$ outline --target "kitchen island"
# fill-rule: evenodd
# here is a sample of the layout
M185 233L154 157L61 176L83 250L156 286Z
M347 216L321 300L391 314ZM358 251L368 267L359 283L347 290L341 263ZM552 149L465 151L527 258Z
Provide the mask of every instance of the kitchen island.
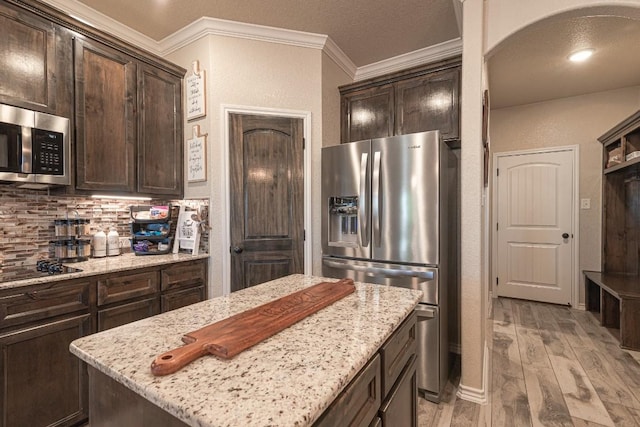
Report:
M150 365L156 356L184 344L180 341L184 334L323 281L336 281L328 278L300 275L292 275L256 286L76 340L70 345L71 352L90 365L90 422L93 427L126 420L124 413L138 414L137 425L151 425L159 419L148 415L148 407L142 413L140 407L149 404L175 421L172 425L211 426L302 426L314 424L360 371L385 358L377 352L384 346L388 346L388 360L400 361L391 357L411 347L407 344L389 343L389 338L401 329L406 329L415 353L415 328L401 327L407 319L414 321L413 310L420 298L422 292L386 286L357 283L355 292L269 338L229 360L223 360L207 354L173 374L157 377L152 375ZM118 400L118 388L132 396ZM389 383L385 386L383 374L382 390L390 389Z

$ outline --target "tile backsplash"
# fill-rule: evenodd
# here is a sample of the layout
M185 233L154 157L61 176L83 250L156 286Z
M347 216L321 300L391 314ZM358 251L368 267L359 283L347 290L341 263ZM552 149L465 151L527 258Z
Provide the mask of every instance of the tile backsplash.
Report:
M55 240L54 219L73 218L78 217L90 220L90 236L101 228L107 232L110 227L115 227L121 237L130 237L130 206L137 204L163 205L169 203L173 205L184 204L193 208L199 208L204 221L208 224L208 199L174 201L170 200L155 200L142 202L126 200L96 199L83 196L64 196L50 195L42 191L21 189L0 185L0 271L9 271L14 268L33 265L40 259L49 258L50 241ZM201 239L200 252L206 252L208 247L208 232L204 231ZM172 219L177 221L177 208Z

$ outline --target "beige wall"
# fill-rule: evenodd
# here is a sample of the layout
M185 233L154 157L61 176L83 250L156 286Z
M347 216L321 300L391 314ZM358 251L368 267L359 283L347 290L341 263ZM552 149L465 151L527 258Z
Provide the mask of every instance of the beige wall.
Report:
M463 35L461 101L461 266L460 274L461 374L459 393L463 398L480 402L486 402L488 384L484 382L485 344L485 296L486 288L482 274L483 259L482 242L482 196L483 192L481 123L482 119L483 64L484 0L466 0L463 4Z
M185 139L190 137L193 123L200 124L202 132L208 133L208 166L207 183L187 184L184 197L200 197L206 194L210 199L211 241L210 296L217 296L223 294L223 282L228 279L228 249L226 245L228 229L226 211L224 117L222 117L223 106L272 109L311 113L311 139L306 146L312 151L314 160L322 144L322 51L315 49L224 36L210 35L198 40L169 55L167 59L190 69L192 61L198 59L207 73L207 116L203 119L185 124ZM320 232L320 223L314 221L310 232L315 248ZM319 163L314 161L309 177L312 183L319 181ZM319 198L319 185L312 185L312 206L317 206Z
M548 101L509 108L491 110L491 148L493 153L559 146L578 145L580 154L579 175L579 199L591 198L591 209L579 211L579 251L578 260L580 272L585 269L599 270L601 263L601 198L602 146L596 139L616 124L636 111L640 108L640 86ZM583 279L580 274L579 287L580 295L579 302L584 304L584 290Z

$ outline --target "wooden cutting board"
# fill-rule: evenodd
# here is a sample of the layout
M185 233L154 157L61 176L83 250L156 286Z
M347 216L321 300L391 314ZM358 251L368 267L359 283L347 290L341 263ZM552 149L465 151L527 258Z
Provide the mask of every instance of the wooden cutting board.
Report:
M235 315L187 334L182 339L185 345L157 356L151 365L151 371L155 376L165 375L175 372L203 355L212 354L224 359L228 359L329 305L354 292L356 288L352 279L343 279L336 282L322 282L268 303Z

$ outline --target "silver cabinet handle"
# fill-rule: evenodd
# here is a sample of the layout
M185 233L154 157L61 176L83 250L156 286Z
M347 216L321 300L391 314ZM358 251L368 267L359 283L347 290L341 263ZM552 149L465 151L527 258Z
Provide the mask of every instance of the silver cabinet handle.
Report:
M368 267L355 264L351 264L346 262L323 259L323 264L329 267L347 270L380 274L389 277L416 277L430 280L434 279L434 271L423 271L401 270L392 269L377 267Z
M420 305L417 305L415 309L418 319L418 320L423 319L430 319L435 318L436 312L436 310L432 308L425 307Z
M361 157L360 182L360 192L358 206L358 221L360 225L360 244L363 248L369 245L368 236L368 230L367 228L368 224L367 219L368 215L367 208L367 190L368 184L367 180L368 162L368 153L363 153Z

